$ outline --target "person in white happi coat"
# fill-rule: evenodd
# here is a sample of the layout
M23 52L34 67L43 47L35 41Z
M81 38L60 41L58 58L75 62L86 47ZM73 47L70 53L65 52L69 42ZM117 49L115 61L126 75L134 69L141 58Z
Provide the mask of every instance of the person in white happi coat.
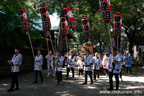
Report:
M93 84L92 75L92 69L93 61L93 57L90 53L90 50L86 50L86 54L85 63L84 67L85 65L85 81L82 85L88 84L87 83L87 75L89 75L91 82L90 84Z
M93 58L93 66L94 76L94 80L96 80L96 74L97 72L97 76L99 80L99 73L101 61L101 58L100 58L98 53L97 52Z
M35 76L35 81L32 83L37 83L38 76L38 72L39 73L41 80L41 82L43 82L42 69L43 61L43 57L40 50L37 51L37 56L33 58L35 58L34 66Z
M73 53L72 49L70 52L70 56L68 58L68 62L67 71L66 80L68 78L70 70L71 68L72 74L73 79L74 77L74 64L76 60L76 58L73 54Z
M109 78L110 88L107 90L113 90L113 78L112 80L113 76L114 75L115 75L116 83L116 89L114 90L118 90L119 88L119 76L118 76L120 72L121 68L121 64L122 58L121 60L121 55L118 53L117 52L116 48L113 48L113 55L111 54L109 58Z
M54 70L53 62L54 61L53 58L55 56L52 55L52 51L49 51L47 55L45 57L47 60L47 73L48 71L47 77L49 77L51 72L52 72L53 76L55 75L53 74L54 72L53 68Z
M57 78L57 84L61 83L62 81L62 67L64 59L64 58L65 57L61 56L61 52L57 52L57 56L55 56L55 70Z
M20 66L22 63L22 55L23 54L19 53L19 48L15 48L15 53L12 58L12 59L7 61L11 67L12 79L11 77L12 81L11 84L11 88L6 91L11 92L15 90L19 90L19 85L18 78L18 74L20 70ZM16 88L14 89L15 84L16 84Z
M109 71L109 53L105 53L105 54L102 61L103 69L104 71L105 69L106 76L107 78Z
M82 56L79 56L79 60L77 62L79 74L80 77L80 74L83 75L83 66L84 64Z

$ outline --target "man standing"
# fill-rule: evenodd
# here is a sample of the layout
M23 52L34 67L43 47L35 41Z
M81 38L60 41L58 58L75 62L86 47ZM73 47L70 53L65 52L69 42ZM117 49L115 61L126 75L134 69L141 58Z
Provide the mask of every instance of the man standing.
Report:
M65 57L61 56L61 52L58 52L56 57L55 58L55 70L57 78L57 83L58 85L61 81L62 83L62 67L64 59L64 58Z
M53 58L52 51L49 51L47 55L45 57L47 60L47 67L48 71L47 69L48 74L47 77L51 76L50 75L50 73L51 71L53 76L54 76L53 72L54 74L53 70L54 72L53 67Z
M38 73L39 73L41 80L42 83L43 81L42 71L41 73L42 69L43 61L43 56L41 55L41 51L39 49L37 52L37 56L33 58L35 58L34 66L35 76L35 81L32 83L37 83Z
M93 59L94 74L94 80L96 80L96 74L97 72L97 76L99 80L99 73L101 61L101 58L100 58L98 53L96 53L94 58Z
M84 81L83 85L87 84L87 76L88 74L91 80L91 83L89 84L93 84L92 75L92 67L93 61L93 57L90 53L90 50L88 50L86 51L85 64L85 83Z
M109 78L110 88L107 90L113 90L113 78L112 80L113 76L114 75L115 75L116 83L116 90L120 89L119 88L119 77L118 76L120 72L121 68L121 59L122 61L121 56L119 53L118 54L116 48L113 48L113 55L111 54L109 58Z
M15 48L15 53L12 58L12 59L7 61L11 67L11 72L12 76L11 80L12 78L11 87L11 88L6 91L11 92L15 90L19 90L19 86L18 77L19 70L20 72L19 68L22 63L22 56L19 52L19 48ZM14 90L14 86L16 83L16 87Z
M73 79L74 77L74 64L76 60L76 58L73 54L73 53L72 49L70 52L70 56L68 58L68 62L67 71L66 80L68 78L70 70L71 68L72 74Z

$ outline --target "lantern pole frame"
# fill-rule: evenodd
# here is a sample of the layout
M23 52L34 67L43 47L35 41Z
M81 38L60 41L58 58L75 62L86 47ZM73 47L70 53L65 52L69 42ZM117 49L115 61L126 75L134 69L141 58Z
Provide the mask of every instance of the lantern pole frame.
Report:
M28 36L31 48L33 56L34 59L35 56L32 43L31 40L31 38L28 30L26 31Z

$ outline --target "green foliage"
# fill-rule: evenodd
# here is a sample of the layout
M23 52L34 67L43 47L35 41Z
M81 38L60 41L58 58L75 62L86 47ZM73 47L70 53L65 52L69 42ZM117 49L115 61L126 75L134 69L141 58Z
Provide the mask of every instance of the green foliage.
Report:
M30 31L29 29L33 43L36 40L41 38L40 34L38 33L41 33L32 26L37 25L39 25L33 21L37 20L40 19L40 18L37 13L35 8L34 10L34 8L30 6L29 0L1 0L0 3L0 11L4 13L0 13L0 25L1 23L0 30L1 30L0 35L0 44L3 45L11 45L15 46L18 45L23 46L30 43L28 41L27 39L26 32L21 30L20 20L18 15L18 11L20 8L24 8L27 12L27 14L29 19L30 27Z
M91 41L96 44L98 43L107 42L109 41L108 28L107 24L102 21L99 5L99 0L1 0L0 3L0 10L4 12L6 12L6 14L1 14L0 12L0 25L1 23L0 30L1 30L0 35L0 39L1 37L0 43L7 44L7 43L11 43L26 44L27 37L25 36L25 32L20 31L16 33L15 30L20 27L20 23L19 19L17 15L19 8L24 8L27 10L28 16L30 23L31 28L30 33L32 37L32 41L34 42L36 40L40 39L41 37L38 30L37 30L31 25L40 25L36 23L33 21L36 20L40 19L39 8L43 5L47 6L49 10L50 13L54 12L55 8L61 15L63 6L70 6L72 9L74 16L75 17L77 26L76 31L78 35L78 39L77 43L80 43L82 46L83 40L88 41L88 40L84 35L83 28L82 30L81 20L83 16L87 17L89 20L90 25L92 34ZM143 30L144 32L144 25L142 19L144 15L144 1L142 0L111 0L112 14L113 15L117 12L121 13L123 17L123 27L125 28L124 32L130 40L131 34L134 41L137 39L138 40L144 37ZM114 27L113 26L113 22L111 20L110 24L110 28ZM112 37L116 37L113 34L112 32ZM22 38L23 35L26 38ZM21 33L21 38L20 36Z

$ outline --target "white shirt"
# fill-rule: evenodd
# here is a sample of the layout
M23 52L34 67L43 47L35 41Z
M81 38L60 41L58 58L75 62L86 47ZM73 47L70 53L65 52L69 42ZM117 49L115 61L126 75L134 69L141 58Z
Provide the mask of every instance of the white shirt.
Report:
M40 55L37 55L35 58L34 70L38 70L41 71L42 69L43 61L43 57L40 53Z
M20 71L19 67L22 63L22 56L19 52L19 54L14 54L11 60L13 64L13 66L11 66L11 72L19 72Z
M83 69L83 64L85 63L80 60L77 61L78 69Z

